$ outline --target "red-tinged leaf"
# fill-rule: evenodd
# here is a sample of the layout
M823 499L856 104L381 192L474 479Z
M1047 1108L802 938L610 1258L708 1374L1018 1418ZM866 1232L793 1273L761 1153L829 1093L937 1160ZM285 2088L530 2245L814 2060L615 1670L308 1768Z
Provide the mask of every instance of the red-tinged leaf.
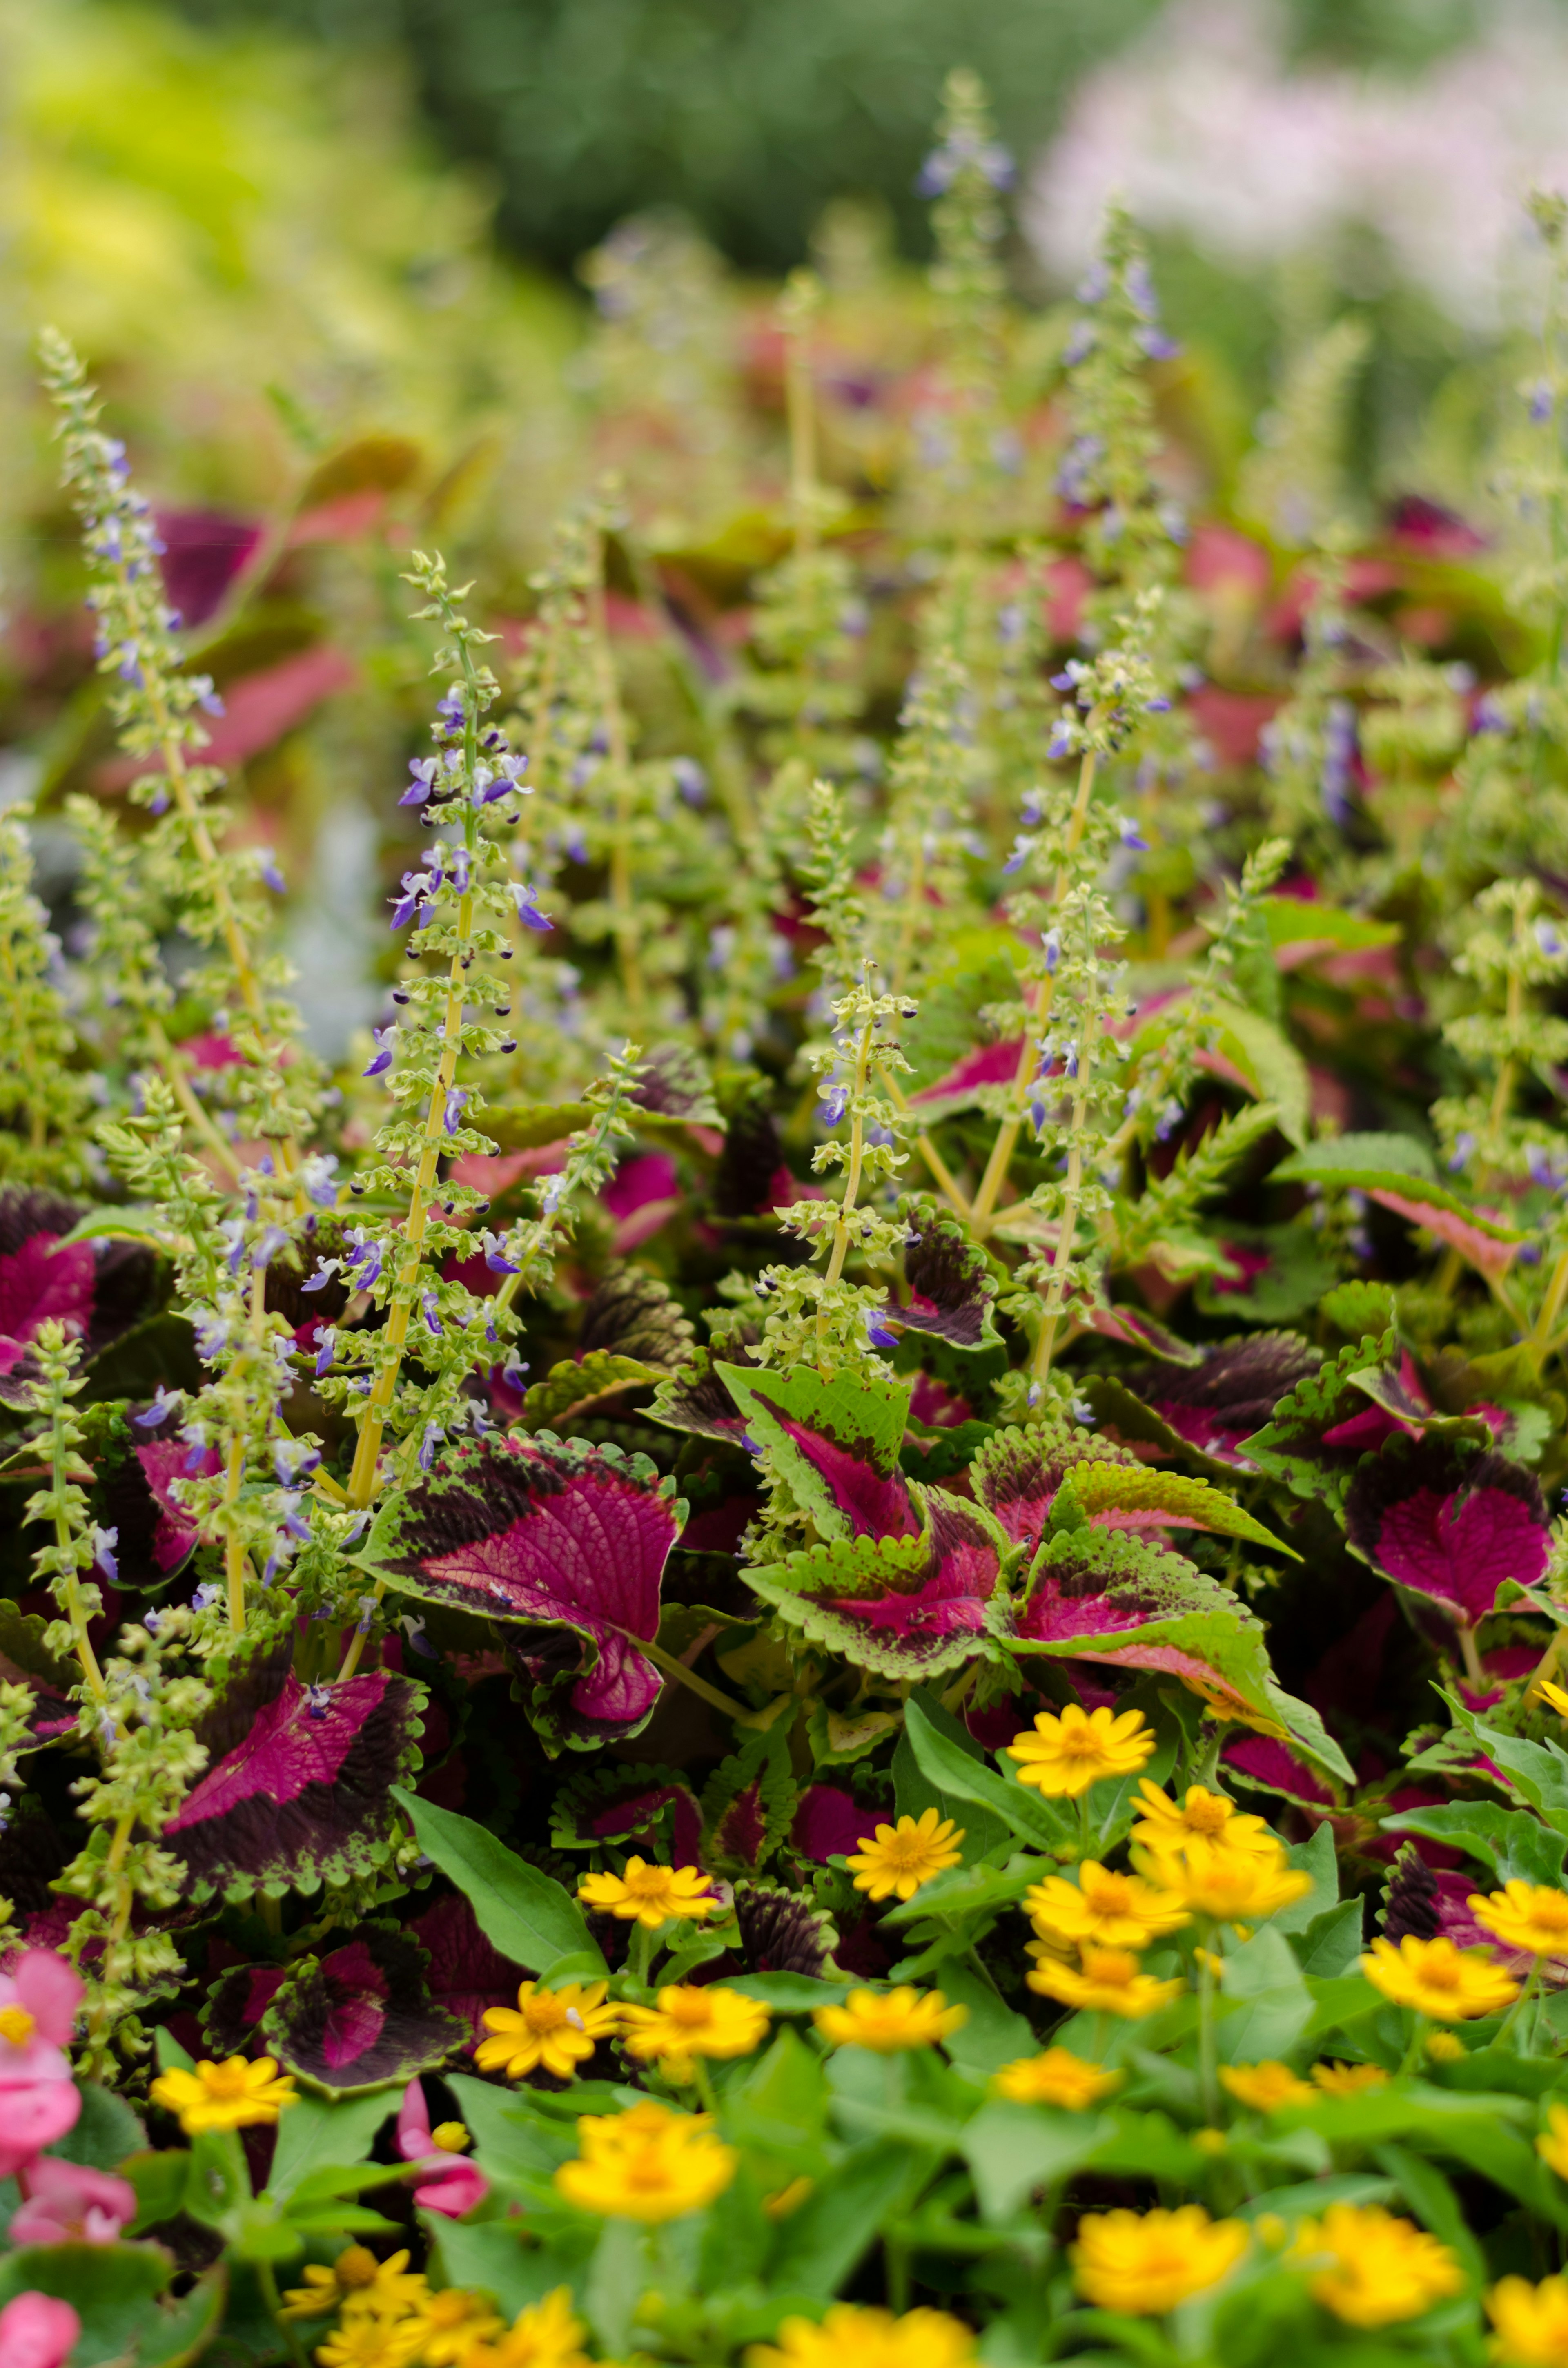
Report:
M929 1121L979 1105L983 1087L1011 1085L1017 1076L1023 1050L1023 1038L976 1047L966 1053L932 1084L909 1096L910 1107Z
M748 1436L769 1448L802 1506L828 1537L886 1539L916 1536L923 1523L913 1488L900 1469L898 1458L908 1419L912 1382L841 1372L827 1380L813 1367L799 1366L787 1372L722 1362L715 1368L746 1419Z
M237 768L297 729L325 700L352 687L358 677L349 656L328 644L315 644L256 672L225 683L222 692L224 713L205 723L209 742L199 754L201 762L224 768ZM124 787L138 775L156 768L156 759L114 758L97 768L96 780L107 791Z
M137 1418L150 1409L131 1406L129 1448L121 1462L106 1474L101 1465L101 1519L116 1534L115 1554L122 1586L151 1588L160 1586L180 1569L199 1541L197 1524L176 1493L179 1483L211 1476L222 1467L217 1449L187 1446L178 1436L179 1414L166 1414L152 1425Z
M1254 1468L1242 1445L1267 1424L1277 1404L1322 1362L1321 1352L1295 1334L1270 1331L1218 1345L1205 1352L1201 1362L1185 1371L1150 1365L1117 1377L1122 1386L1146 1406L1176 1437L1216 1463L1242 1472Z
M835 1855L852 1855L872 1833L883 1810L863 1806L847 1792L837 1786L818 1784L808 1787L801 1794L791 1827L790 1842L797 1854L816 1863L824 1864Z
M1068 1473L1077 1467L1100 1465L1136 1474L1143 1468L1130 1451L1087 1431L1040 1425L995 1431L980 1448L971 1465L971 1483L976 1497L995 1518L1010 1543L1032 1552L1044 1535L1054 1500Z
M899 1206L908 1226L903 1253L904 1279L908 1295L903 1302L890 1301L887 1313L907 1329L930 1334L962 1350L977 1350L993 1345L998 1339L992 1315L997 1286L983 1255L955 1219L944 1214L929 1196L908 1196Z
M440 1898L407 1927L429 1960L428 1983L434 2000L467 2025L469 2036L465 2044L472 2048L485 2035L482 2016L488 2008L516 2006L518 1988L527 1976L524 1969L500 1954L481 1930L467 1898L455 1891Z
M685 1510L645 1458L623 1456L616 1448L561 1442L545 1432L535 1439L493 1438L458 1450L409 1499L384 1566L400 1590L524 1629L515 1646L532 1688L531 1708L542 1734L583 1746L635 1731L651 1714L664 1681L637 1644L657 1639L663 1573Z
M222 605L229 590L260 545L264 531L260 523L212 509L159 509L154 516L163 548L159 565L167 597L187 630L204 625Z
M39 1372L33 1343L44 1321L58 1321L68 1338L82 1342L84 1356L90 1360L137 1321L147 1304L155 1269L154 1254L143 1244L124 1239L71 1242L64 1239L87 1212L46 1191L0 1191L0 1403L25 1406Z
M746 1569L746 1583L809 1639L836 1650L856 1666L892 1678L924 1678L959 1666L989 1648L991 1639L1007 1631L1006 1598L998 1584L1007 1548L1004 1533L983 1508L937 1489L912 1491L928 1516L925 1526L913 1537L841 1539L797 1553L767 1569Z
M556 1795L551 1820L551 1841L559 1850L629 1847L675 1866L699 1866L703 1816L696 1795L681 1776L671 1769L645 1766L596 1769L563 1784Z
M393 1813L388 1791L415 1765L423 1688L383 1669L321 1687L302 1687L280 1651L247 1665L196 1732L211 1754L209 1770L163 1831L163 1843L185 1866L192 1896L242 1898L260 1889L314 1891L324 1880L340 1884L385 1862Z
M1074 1297L1070 1304L1073 1319L1083 1327L1119 1343L1142 1349L1171 1363L1194 1366L1201 1361L1202 1351L1181 1340L1179 1337L1142 1311L1119 1306L1114 1307Z
M1472 1626L1494 1609L1499 1589L1506 1580L1529 1588L1544 1576L1550 1554L1550 1525L1540 1486L1532 1475L1499 1454L1471 1451L1461 1442L1437 1437L1413 1442L1401 1438L1358 1468L1346 1500L1346 1534L1353 1548L1385 1577L1440 1605L1460 1625Z
M41 1748L74 1733L78 1724L78 1709L69 1698L69 1689L80 1679L74 1667L60 1662L43 1645L46 1623L40 1616L25 1614L9 1600L0 1600L0 1682L25 1685L30 1691L33 1702L28 1739L18 1748L27 1750Z
M660 1383L649 1410L653 1417L669 1428L738 1444L744 1440L747 1419L735 1401L710 1350L699 1348L673 1379ZM725 1344L723 1363L750 1370L754 1361L747 1347Z
M410 1936L389 1927L368 1923L343 1946L292 1961L262 2016L259 2036L284 2067L328 2094L348 2094L391 2083L403 2084L423 2071L433 2070L466 2041L465 2023L433 1999L426 1982L426 1953Z
M1419 1200L1405 1192L1381 1186L1370 1188L1369 1197L1384 1208L1426 1229L1456 1252L1489 1281L1498 1281L1506 1272L1520 1245L1517 1236L1505 1236L1441 1201Z
M1180 1555L1123 1534L1086 1528L1053 1537L1040 1550L1015 1616L1014 1651L1166 1671L1204 1693L1232 1697L1243 1710L1265 1711L1269 1671L1263 1626L1238 1599Z
M1243 1782L1290 1801L1307 1810L1332 1811L1339 1806L1336 1796L1305 1760L1275 1737L1249 1734L1224 1746L1221 1759L1234 1770Z

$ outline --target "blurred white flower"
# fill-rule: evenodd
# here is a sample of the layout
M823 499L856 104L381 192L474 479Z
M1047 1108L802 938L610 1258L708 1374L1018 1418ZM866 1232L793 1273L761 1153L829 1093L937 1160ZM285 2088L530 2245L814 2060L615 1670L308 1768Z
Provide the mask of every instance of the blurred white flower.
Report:
M1281 17L1267 0L1176 0L1144 40L1085 80L1062 134L1035 170L1025 211L1028 234L1051 275L1071 283L1094 251L1106 199L1119 192L1147 228L1184 233L1228 265L1251 270L1320 244L1346 223L1367 223L1382 235L1397 270L1465 329L1492 331L1512 310L1526 246L1521 202L1531 186L1568 187L1568 32L1561 17L1519 0L1492 8L1483 38L1412 75L1287 65Z

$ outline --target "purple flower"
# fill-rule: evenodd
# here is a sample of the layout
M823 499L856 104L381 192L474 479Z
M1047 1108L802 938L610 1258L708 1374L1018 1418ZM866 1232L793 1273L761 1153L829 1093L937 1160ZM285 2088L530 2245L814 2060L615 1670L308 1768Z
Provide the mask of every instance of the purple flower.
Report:
M1118 833L1122 848L1132 850L1147 851L1150 844L1142 835L1136 821L1129 817L1120 817L1118 823Z
M139 1427L151 1428L159 1424L177 1408L183 1398L184 1393L179 1391L170 1393L161 1382L156 1384L153 1399L145 1410L131 1418Z
M258 864L258 874L262 882L276 894L287 894L287 883L278 866L275 859L269 851L262 856Z
M823 1119L827 1125L835 1125L844 1118L848 1098L848 1089L844 1084L832 1084L823 1097Z
M883 1310L866 1306L860 1313L869 1346L879 1349L891 1349L897 1346L898 1335L889 1330L883 1319Z
M309 1543L311 1534L308 1522L299 1510L300 1497L298 1494L290 1493L284 1495L280 1502L281 1526L284 1532L300 1543Z
M389 926L393 930L406 926L419 905L427 883L420 873L409 871L403 874L402 880L403 894L396 903Z
M708 779L705 769L694 760L686 757L679 757L672 761L671 775L678 793L688 805L699 807L705 802L708 790Z
M417 1460L420 1469L428 1472L432 1467L437 1447L445 1438L444 1430L432 1421L426 1426L417 1455Z
M357 1228L347 1236L354 1257L346 1262L354 1272L356 1287L360 1290L370 1290L381 1278L382 1264L382 1251L381 1244L362 1228Z
M399 801L400 807L422 804L430 797L437 770L437 760L431 757L411 760L409 768L411 776L410 785Z
M537 905L537 892L529 882L515 883L513 892L517 905L517 918L523 926L539 932L548 932L553 926L549 916L539 911Z
M330 1370L335 1360L337 1337L335 1328L331 1326L319 1329L317 1337L320 1343L314 1367L314 1376L318 1379L323 1378Z
M1026 834L1020 833L1016 836L1012 851L1003 866L1004 875L1010 875L1019 871L1033 849L1036 841Z
M118 1585L119 1574L114 1550L118 1543L118 1528L95 1525L90 1533L95 1565L110 1585Z
M289 1248L289 1237L284 1229L276 1225L269 1225L265 1228L252 1246L251 1263L253 1269L265 1269L274 1258Z
M302 1478L318 1467L321 1462L321 1452L306 1441L276 1438L273 1442L273 1459L275 1474L280 1486L291 1489Z
M432 1288L423 1294L421 1304L424 1320L427 1329L434 1337L444 1337L444 1327L439 1317L436 1292Z
M375 1049L371 1061L361 1073L367 1078L381 1075L391 1068L394 1057L392 1047L398 1025L395 1020L381 1028L371 1030Z
M1058 721L1053 729L1047 753L1048 758L1052 761L1061 761L1073 754L1074 743L1074 727L1070 720L1064 718Z
M301 1285L303 1292L313 1292L321 1291L338 1270L342 1262L336 1258L324 1258L320 1260L315 1273Z
M443 1121L446 1133L451 1137L459 1131L462 1121L462 1113L470 1098L468 1090L455 1087L449 1089L446 1098Z
M482 1235L486 1268L490 1271L500 1275L520 1272L518 1266L506 1256L506 1244L488 1230Z

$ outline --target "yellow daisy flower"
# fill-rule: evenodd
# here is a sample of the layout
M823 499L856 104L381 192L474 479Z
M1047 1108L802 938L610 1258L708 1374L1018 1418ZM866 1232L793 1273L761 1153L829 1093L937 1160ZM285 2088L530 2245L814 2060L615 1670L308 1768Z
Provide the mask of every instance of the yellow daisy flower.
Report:
M1303 2261L1327 2256L1309 2283L1313 2297L1345 2323L1364 2328L1378 2328L1421 2316L1437 2302L1462 2289L1463 2275L1458 2258L1435 2237L1379 2206L1330 2205L1320 2221L1302 2222L1290 2258Z
M1157 1935L1173 1931L1189 1920L1189 1911L1179 1897L1136 1876L1114 1872L1095 1861L1081 1862L1076 1884L1061 1876L1051 1876L1027 1891L1023 1903L1040 1938L1050 1945L1058 1938L1074 1942L1094 1942L1104 1946L1140 1949Z
M591 2368L582 2346L587 2328L574 2314L570 2289L562 2285L538 2304L523 2310L507 2331L476 2340L460 2355L461 2368Z
M1568 2106L1559 2103L1548 2107L1548 2129L1536 2139L1536 2149L1551 2169L1561 2178L1568 2180Z
M1139 2315L1164 2315L1187 2299L1217 2284L1235 2265L1248 2247L1248 2230L1234 2219L1213 2222L1201 2205L1188 2204L1173 2211L1155 2210L1141 2214L1123 2209L1083 2217L1070 2255L1078 2289L1091 2304L1102 2308Z
M667 2078L689 2078L692 2056L728 2058L752 2054L767 2035L770 2019L768 2009L741 1992L722 1986L679 1985L662 1988L655 2008L630 2004L622 2009L627 2053L642 2060L659 2057Z
M573 2078L579 2065L592 2055L598 2041L616 2035L620 2024L619 2009L606 2003L608 1983L565 1985L554 1990L528 1981L519 1987L517 2009L486 2009L482 2019L491 2036L480 2041L474 2058L480 2071L501 2071L515 2080L540 2067L557 2078Z
M1270 2112L1285 2105L1312 2100L1313 2088L1280 2061L1267 2060L1253 2065L1242 2065L1221 2067L1219 2076L1222 2086L1244 2105L1256 2112Z
M1321 2061L1310 2066L1310 2078L1319 2089L1330 2095L1352 2096L1387 2085L1389 2075L1376 2064Z
M424 2324L417 2317L395 2322L362 2314L347 2319L317 2348L314 2356L321 2368L410 2368L419 2358L424 2343Z
M1148 1778L1140 1779L1139 1796L1142 1816L1132 1828L1131 1839L1154 1850L1178 1849L1190 1839L1210 1842L1222 1841L1227 1848L1256 1850L1268 1857L1278 1849L1278 1840L1261 1817L1240 1811L1229 1797L1198 1785L1188 1787L1179 1805Z
M837 2044L855 2044L882 2054L928 2046L945 2038L968 2020L968 2009L960 2005L949 2006L941 1991L921 1993L907 1986L882 1994L863 1988L852 1991L845 2004L815 2009L813 2020L819 2033Z
M975 2335L961 2322L937 2310L920 2308L898 2317L876 2307L837 2304L831 2306L819 2325L800 2317L784 2321L775 2345L755 2345L745 2354L745 2368L845 2368L846 2362L857 2368L967 2368L974 2355Z
M1496 2330L1491 2348L1494 2358L1508 2368L1568 2368L1568 2277L1552 2275L1534 2285L1520 2276L1505 2277L1485 2295L1485 2306Z
M406 2273L410 2255L406 2249L394 2254L383 2264L366 2246L350 2244L329 2266L311 2264L304 2269L304 2285L286 2292L280 2317L290 2319L320 2316L331 2310L353 2305L398 2313L423 2303L426 2283L421 2273Z
M1471 1895L1466 1902L1478 1922L1507 1947L1542 1958L1568 1955L1568 1892L1551 1885L1537 1885L1517 1879L1507 1881L1500 1891L1488 1895Z
M1440 2063L1462 2061L1469 2052L1464 2044L1453 2031L1440 2029L1428 2033L1425 2043L1425 2053L1431 2061Z
M419 2309L425 2341L419 2357L420 2368L466 2368L473 2345L488 2341L504 2331L504 2322L485 2298L455 2286L428 2295Z
M858 1852L845 1861L855 1876L855 1886L877 1902L894 1895L907 1902L918 1888L938 1873L962 1861L959 1845L966 1833L930 1806L916 1819L905 1814L894 1825L878 1824L873 1836L861 1838Z
M1160 1979L1142 1973L1139 1958L1131 1952L1088 1946L1081 1952L1081 1970L1042 1962L1026 1978L1029 1988L1080 2010L1107 2011L1129 2019L1140 2019L1165 2007L1183 1990L1180 1978Z
M1090 2064L1062 2045L1053 2046L1036 2056L1018 2059L999 2068L990 2082L994 2093L1014 2101L1082 2112L1113 2091L1124 2078L1123 2073Z
M1547 1679L1542 1679L1530 1691L1540 1695L1560 1716L1568 1718L1568 1691Z
M1103 1777L1131 1775L1145 1763L1155 1748L1155 1737L1136 1710L1117 1714L1103 1706L1090 1713L1071 1704L1059 1715L1041 1712L1035 1719L1033 1731L1018 1734L1006 1750L1018 1765L1018 1782L1038 1788L1045 1796L1077 1798Z
M638 1855L629 1858L623 1877L608 1873L587 1874L579 1886L577 1896L585 1906L608 1912L622 1920L634 1920L653 1930L677 1917L699 1921L714 1912L720 1904L711 1892L709 1878L692 1867L671 1869L646 1862Z
M1290 1867L1283 1846L1273 1840L1270 1852L1253 1847L1233 1850L1223 1840L1210 1844L1195 1838L1176 1850L1146 1850L1141 1861L1151 1879L1180 1897L1190 1913L1225 1924L1256 1923L1306 1895L1312 1888L1309 1874Z
M152 2101L175 2114L187 2135L276 2123L281 2112L298 2100L291 2076L279 2076L275 2060L265 2055L253 2061L234 2055L219 2064L202 2059L191 2070L173 2069L155 2079L148 2092Z
M1460 1950L1446 1935L1426 1941L1406 1934L1397 1945L1380 1936L1359 1961L1363 1973L1385 1996L1435 2020L1452 2021L1487 2015L1510 2004L1518 1996L1518 1986L1483 1949Z
M569 2202L586 2211L654 2225L704 2207L731 2184L738 2163L737 2152L713 2136L710 2116L677 2113L651 2099L619 2114L581 2117L577 2125L581 2156L556 2169L555 2183Z

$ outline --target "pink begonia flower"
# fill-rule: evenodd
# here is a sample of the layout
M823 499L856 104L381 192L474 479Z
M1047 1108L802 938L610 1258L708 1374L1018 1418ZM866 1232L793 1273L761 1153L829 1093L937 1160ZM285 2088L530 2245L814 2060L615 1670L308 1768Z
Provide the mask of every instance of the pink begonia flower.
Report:
M48 2156L40 2156L26 2169L27 2198L10 2221L9 2240L13 2245L51 2244L71 2241L102 2244L116 2242L123 2227L137 2215L137 2194L129 2182L112 2175Z
M6 2368L64 2368L82 2332L79 2316L68 2303L30 2290L16 2296L0 2313L0 2359Z
M0 2177L11 2176L42 2147L63 2136L78 2120L82 2101L62 2046L70 2038L83 1992L82 1979L65 1961L50 1951L34 1949L22 1952L10 1974L0 1975Z
M456 2219L475 2206L489 2192L489 2181L478 2167L459 2154L444 2150L434 2137L420 2079L416 2077L409 2082L399 2113L396 2128L398 2149L403 2159L434 2175L413 2192L416 2203Z

